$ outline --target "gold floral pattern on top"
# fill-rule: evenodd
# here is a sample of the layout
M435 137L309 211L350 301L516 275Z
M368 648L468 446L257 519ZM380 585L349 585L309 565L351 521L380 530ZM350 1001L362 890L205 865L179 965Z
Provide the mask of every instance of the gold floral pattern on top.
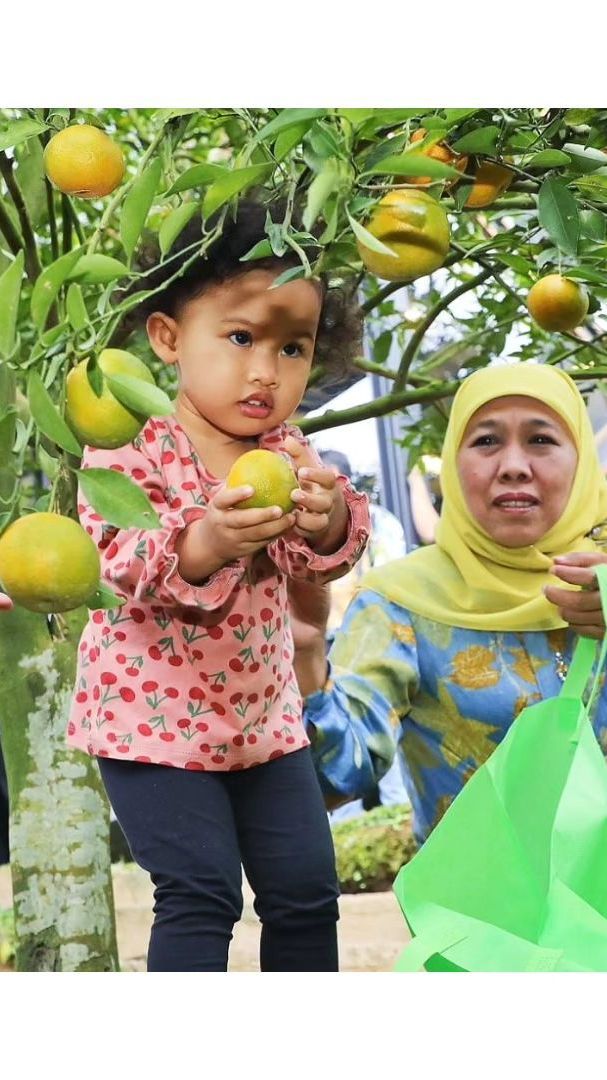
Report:
M568 637L568 631L566 627L562 628L558 628L547 631L546 635L549 647L553 652L562 654L567 651Z
M493 650L483 646L472 646L454 654L451 661L453 672L450 677L452 682L466 689L482 689L497 685L500 679L500 672L494 667L495 657Z
M392 626L392 630L395 638L400 642L407 645L415 645L415 632L411 625L405 625L398 623L394 623Z
M523 709L541 700L541 694L537 692L529 694L521 694L516 700L514 706L514 717L517 717Z
M534 665L531 660L526 650L522 647L509 650L512 659L509 664L509 668L513 673L526 682L533 684L537 684L537 680L536 671L548 664L548 660L540 660L534 657Z
M444 755L450 752L452 765L456 766L465 761L472 760L478 765L485 761L495 748L497 742L490 737L498 731L498 727L461 714L445 685L439 683L437 698L423 692L416 696L412 713L416 722L442 735Z

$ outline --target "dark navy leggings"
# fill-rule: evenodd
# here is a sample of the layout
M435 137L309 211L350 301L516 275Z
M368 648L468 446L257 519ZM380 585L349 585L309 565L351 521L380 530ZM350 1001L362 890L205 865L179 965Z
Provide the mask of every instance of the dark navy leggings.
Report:
M308 747L258 766L234 772L205 772L105 758L98 759L103 782L135 861L149 873L155 887L154 919L148 954L148 971L226 971L233 926L242 913L241 863L255 895L255 909L261 921L260 967L262 971L321 972L338 970L337 946L338 888L330 827Z

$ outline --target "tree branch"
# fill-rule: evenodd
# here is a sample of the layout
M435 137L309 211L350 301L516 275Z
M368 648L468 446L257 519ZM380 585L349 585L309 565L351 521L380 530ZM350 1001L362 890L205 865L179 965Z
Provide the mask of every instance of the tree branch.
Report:
M22 248L22 240L4 206L0 198L0 230L4 236L7 243L13 255L17 255Z
M460 384L459 380L451 382L435 383L424 388L385 395L372 401L337 412L329 410L319 416L299 421L298 425L304 433L308 434L349 424L403 410L410 405L434 401L454 395Z
M0 151L0 172L4 179L18 214L23 238L25 257L26 273L33 283L39 275L42 269L39 258L34 234L26 204L24 198L13 171L13 161L9 159L4 151Z
M406 384L408 373L420 344L428 329L440 314L458 297L473 289L493 273L493 269L488 269L451 291L434 304L412 335L403 353L394 384L394 393L397 394L401 392Z

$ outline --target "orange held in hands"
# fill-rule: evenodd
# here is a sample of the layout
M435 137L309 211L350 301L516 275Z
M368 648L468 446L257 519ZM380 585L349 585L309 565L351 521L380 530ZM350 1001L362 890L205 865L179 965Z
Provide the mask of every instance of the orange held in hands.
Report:
M113 394L104 380L101 394L98 398L88 380L86 368L87 360L83 360L68 373L66 384L66 419L81 443L98 448L113 449L131 442L137 435L146 421L146 417L139 416L120 403ZM151 384L155 382L152 373L140 359L131 353L121 349L105 349L99 354L98 363L103 374L130 376Z
M116 142L100 129L90 124L75 124L65 128L50 139L44 151L44 167L48 179L63 193L84 198L94 198L109 195L121 183L125 169L125 161L122 151Z
M294 471L285 457L279 453L263 449L258 449L243 454L231 468L226 480L226 487L252 486L255 490L254 495L238 503L239 509L279 506L286 514L295 507L290 494L298 485Z
M71 610L81 605L91 598L99 583L100 573L100 561L96 545L81 525L72 519L55 513L41 512L27 515L10 524L0 538L0 580L3 587L15 603L35 612L52 613Z
M358 241L358 247L363 263L367 270L386 280L408 282L431 273L443 265L450 247L450 232L447 216L443 207L426 192L415 188L390 191L375 207L367 227L368 232L394 252L393 256L375 251Z
M575 282L558 274L550 274L537 281L528 294L527 307L534 321L543 329L549 331L564 331L571 330L582 322L588 312L589 300L586 290Z

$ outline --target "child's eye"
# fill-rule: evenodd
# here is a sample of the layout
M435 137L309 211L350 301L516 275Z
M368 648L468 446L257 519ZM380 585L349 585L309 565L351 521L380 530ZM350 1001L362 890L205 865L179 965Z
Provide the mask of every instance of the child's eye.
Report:
M283 352L290 357L296 357L302 355L304 349L297 342L291 342L286 344L283 348Z
M536 444L543 445L558 445L555 439L548 435L544 434L538 434L531 439L531 442Z
M242 347L251 344L252 338L250 332L246 331L235 331L229 335L229 340L235 344Z
M477 437L471 445L474 447L480 446L483 447L496 445L497 441L496 436L492 434L485 434Z

